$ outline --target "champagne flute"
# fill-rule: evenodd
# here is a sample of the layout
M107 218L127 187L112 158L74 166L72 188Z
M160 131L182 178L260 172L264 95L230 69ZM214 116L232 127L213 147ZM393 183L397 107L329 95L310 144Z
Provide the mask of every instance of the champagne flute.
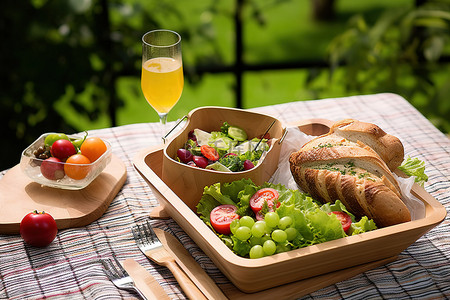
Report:
M182 93L184 82L182 63L181 46L181 36L176 32L169 30L160 29L147 32L143 35L142 40L143 49L142 52L142 65L141 86L144 96L149 104L155 109L158 114L160 119L163 142L165 142L165 131L168 113L178 101Z

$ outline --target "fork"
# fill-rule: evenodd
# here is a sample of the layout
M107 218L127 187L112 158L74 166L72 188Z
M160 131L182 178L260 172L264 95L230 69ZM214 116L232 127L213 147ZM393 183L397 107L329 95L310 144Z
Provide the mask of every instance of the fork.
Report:
M178 265L172 255L167 251L159 240L152 228L151 225L147 219L146 223L132 227L132 232L135 240L138 246L143 253L154 262L160 265L167 267L172 273L183 290L190 299L207 299L204 295Z
M133 280L119 262L116 257L113 257L113 260L108 258L109 259L102 259L101 262L103 265L107 276L113 283L117 288L127 290L133 290L136 292L145 300L147 299L142 293L135 285Z

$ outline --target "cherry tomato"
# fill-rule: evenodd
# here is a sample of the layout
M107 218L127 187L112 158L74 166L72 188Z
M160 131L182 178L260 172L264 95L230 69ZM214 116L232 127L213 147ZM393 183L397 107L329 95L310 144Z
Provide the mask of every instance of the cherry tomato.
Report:
M62 179L65 175L64 168L64 163L58 158L54 157L50 157L42 162L41 167L40 165L40 170L43 176L47 178L47 179L54 180Z
M351 218L347 213L340 211L333 211L329 214L334 213L340 222L341 222L343 230L346 232L348 231L350 227L352 222Z
M64 162L68 157L77 153L77 151L74 145L68 140L63 139L59 139L52 144L51 148L51 152L52 156L60 159Z
M68 136L66 134L62 133L54 133L47 135L44 141L44 144L47 146L52 146L52 144L56 141L61 139L68 140L69 140Z
M43 212L34 211L26 215L22 220L20 224L20 234L26 243L33 246L40 247L44 247L48 245L53 241L56 236L57 232L57 227L56 223L54 219L50 214Z
M177 150L177 155L181 162L186 163L192 161L193 157L192 153L188 150L182 148Z
M224 205L220 205L216 207L211 211L210 216L210 221L214 229L219 233L227 235L231 234L230 226L231 222L236 219L238 219L241 217L236 213L237 207L233 205L226 204Z
M250 202L249 204L254 213L257 214L262 208L264 204L266 201L269 208L270 209L272 209L274 205L275 200L278 199L279 195L278 191L272 188L264 188L259 190L251 197ZM280 205L278 202L277 207Z
M208 160L205 157L201 156L193 156L193 161L197 167L205 169L208 164Z
M96 161L102 154L106 152L107 148L106 144L103 141L103 140L97 137L90 137L85 139L80 148L81 153L85 156L92 162Z
M201 151L202 155L206 157L207 159L212 161L216 161L220 158L218 153L217 150L212 147L208 145L202 145L201 147Z
M67 160L64 166L64 170L67 176L71 178L76 180L80 180L86 177L89 172L91 167L90 163L91 163L89 159L85 156L81 154L76 154L71 156L67 159Z

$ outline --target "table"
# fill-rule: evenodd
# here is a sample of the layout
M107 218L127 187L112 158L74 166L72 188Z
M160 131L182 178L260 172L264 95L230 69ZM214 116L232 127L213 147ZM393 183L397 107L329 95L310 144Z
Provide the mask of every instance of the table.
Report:
M68 298L83 299L133 299L136 294L116 289L106 276L99 259L115 255L120 261L130 258L135 259L155 277L172 299L185 299L184 294L169 270L150 262L139 250L131 234L130 227L145 220L151 211L158 203L147 184L133 167L133 158L140 150L160 143L158 123L143 123L90 131L90 134L104 138L111 142L114 152L126 165L128 176L124 186L100 219L85 227L61 230L51 245L43 249L30 247L25 244L19 235L0 235L0 298L19 299L64 299ZM389 133L399 137L404 144L406 156L418 157L426 162L426 170L429 180L425 185L426 190L449 210L450 208L450 139L440 132L434 126L403 98L397 95L385 93L381 94L309 101L293 102L271 106L255 108L250 110L271 115L286 123L304 119L317 118L337 120L349 117L376 124ZM449 214L444 221L401 253L396 261L327 287L308 295L304 299L340 298L353 299L378 299L382 298L409 299L435 299L450 298L450 219ZM228 283L228 279L217 269L211 261L180 227L172 220L156 220L155 226L174 234L219 286ZM6 170L0 173L0 177L5 174Z

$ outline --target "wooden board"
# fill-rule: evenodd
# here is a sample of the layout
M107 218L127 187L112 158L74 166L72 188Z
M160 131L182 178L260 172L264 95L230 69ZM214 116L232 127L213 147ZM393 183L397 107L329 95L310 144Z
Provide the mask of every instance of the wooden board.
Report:
M22 219L26 214L35 210L44 211L52 215L56 222L59 229L84 226L89 224L98 219L106 210L126 180L126 168L124 163L116 156L112 154L111 161L100 175L89 185L83 189L79 190L65 190L43 186L34 182L21 171L19 164L8 171L0 180L0 234L15 234L19 233L19 227Z
M175 220L232 283L237 288L244 292L253 294L269 289L297 282L302 282L309 287L308 293L325 285L332 284L335 279L339 281L365 271L376 266L380 263L386 263L395 257L420 237L445 219L446 211L442 205L422 188L415 183L411 193L425 204L425 217L416 220L379 229L358 235L352 236L253 260L240 257L233 253L197 215L189 207L183 200L177 196L171 188L171 182L162 178L163 164L162 158L164 146L157 146L148 149L144 149L135 157L133 162L135 167L150 186L162 207L155 208L150 216L157 217L165 217L169 216ZM317 135L327 132L327 128L331 122L319 119L301 121L294 124L307 134ZM351 270L352 275L342 270ZM193 186L192 188L204 188ZM333 279L336 274L340 275Z

